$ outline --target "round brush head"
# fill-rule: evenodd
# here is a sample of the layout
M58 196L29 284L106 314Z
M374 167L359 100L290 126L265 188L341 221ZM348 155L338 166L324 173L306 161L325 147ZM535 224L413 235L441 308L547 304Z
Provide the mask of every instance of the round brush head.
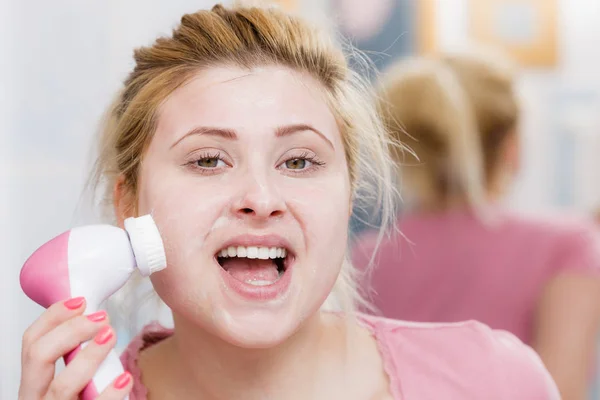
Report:
M124 221L124 227L128 234L139 271L144 276L148 276L153 273L164 269L167 265L163 242L158 229L151 215L148 214L141 217L133 218L129 218Z

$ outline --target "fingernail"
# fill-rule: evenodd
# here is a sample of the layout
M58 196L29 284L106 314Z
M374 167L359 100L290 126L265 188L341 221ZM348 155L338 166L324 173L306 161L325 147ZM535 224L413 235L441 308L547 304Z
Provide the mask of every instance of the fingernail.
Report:
M129 372L125 372L119 376L115 381L113 386L117 389L122 389L124 388L130 383L131 379L131 375Z
M92 314L86 316L87 319L93 322L100 322L105 320L107 316L107 313L104 311L99 311Z
M69 309L74 310L79 308L83 305L85 301L84 297L75 297L64 302L64 305Z
M114 335L112 330L110 326L104 326L98 333L94 339L94 340L97 344L102 345L108 342Z

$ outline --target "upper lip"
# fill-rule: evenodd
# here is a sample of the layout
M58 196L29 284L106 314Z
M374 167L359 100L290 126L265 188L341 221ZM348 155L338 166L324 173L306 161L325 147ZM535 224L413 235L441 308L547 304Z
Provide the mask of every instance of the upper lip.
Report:
M244 247L277 247L284 248L289 252L287 253L293 252L292 246L288 240L281 236L273 234L263 235L255 235L248 234L244 235L240 235L232 238L226 241L217 249L217 253L226 248L239 246Z

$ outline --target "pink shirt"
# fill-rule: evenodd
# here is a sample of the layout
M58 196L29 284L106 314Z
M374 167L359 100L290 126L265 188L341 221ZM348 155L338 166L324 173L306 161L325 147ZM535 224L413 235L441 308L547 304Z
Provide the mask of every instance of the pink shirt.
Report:
M390 383L390 392L396 400L507 400L550 400L559 399L558 391L537 355L508 332L494 331L484 325L474 321L452 324L431 324L402 322L359 314L359 322L369 329L377 342ZM131 372L134 378L134 386L129 400L147 400L147 394L137 362L140 351L171 335L172 331L154 323L146 327L129 345L121 357L125 369Z
M489 212L494 219L488 227L467 211L456 210L442 214L407 214L398 221L398 228L401 234L391 240L383 241L374 260L374 269L371 276L372 301L383 316L396 319L425 322L453 322L476 319L493 328L509 331L526 343L531 343L534 314L540 294L545 284L559 272L598 273L600 269L600 243L597 230L592 221L584 221L573 218L547 219L522 216L505 210L493 208ZM370 233L358 240L353 249L353 260L356 266L366 266L375 246L375 235Z

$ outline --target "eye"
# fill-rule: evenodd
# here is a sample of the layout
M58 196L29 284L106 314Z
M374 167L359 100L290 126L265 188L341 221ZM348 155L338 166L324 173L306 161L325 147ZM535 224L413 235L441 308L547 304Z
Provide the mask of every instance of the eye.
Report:
M225 165L224 161L217 157L204 157L195 161L195 162L198 167L205 168L215 168L225 166Z
M191 156L186 164L191 168L197 172L205 174L209 174L216 173L231 165L226 161L226 157L217 151L215 152L204 152Z
M307 173L316 170L321 167L325 165L325 162L319 160L315 154L311 152L304 152L302 153L291 156L281 164L279 168L293 174Z
M286 168L290 169L297 170L305 169L306 166L312 164L308 160L300 158L294 158L296 159L291 159L286 161L285 164Z

